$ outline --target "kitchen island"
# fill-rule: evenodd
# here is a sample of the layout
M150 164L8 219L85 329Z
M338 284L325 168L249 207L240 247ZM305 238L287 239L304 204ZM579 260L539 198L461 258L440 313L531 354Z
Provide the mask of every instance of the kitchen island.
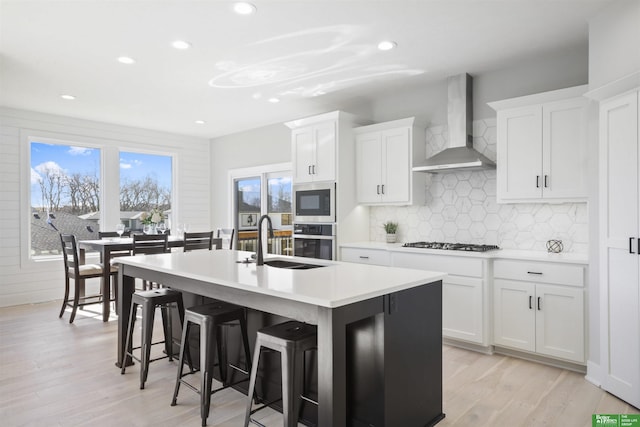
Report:
M253 309L317 325L318 331L318 425L336 427L349 425L404 426L433 425L442 419L442 292L441 281L447 274L437 272L363 265L302 258L274 256L265 260L276 258L321 265L321 267L303 270L261 266L243 262L251 253L240 251L217 250L117 258L116 262L120 264L118 288L118 313L129 313L135 278L157 282L181 291L226 301ZM120 316L118 326L118 365L131 363L130 357L125 359L126 316Z

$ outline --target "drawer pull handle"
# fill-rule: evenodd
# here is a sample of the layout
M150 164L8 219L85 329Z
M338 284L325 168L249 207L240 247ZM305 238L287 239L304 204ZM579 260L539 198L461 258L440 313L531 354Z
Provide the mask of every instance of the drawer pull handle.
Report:
M540 188L540 176L538 175L536 175L536 188Z
M529 299L529 308L531 311L532 307L532 298L533 298L530 294Z
M360 259L369 259L369 257L367 256L359 256Z
M537 300L537 308L540 312L541 308L541 297L538 297Z
M541 275L544 273L540 272L537 272L527 271L527 274L537 275Z
M634 238L632 237L630 237L629 240L629 253L631 254L635 254L635 252L633 252L633 242ZM638 241L640 245L640 238ZM639 252L640 254L640 251Z

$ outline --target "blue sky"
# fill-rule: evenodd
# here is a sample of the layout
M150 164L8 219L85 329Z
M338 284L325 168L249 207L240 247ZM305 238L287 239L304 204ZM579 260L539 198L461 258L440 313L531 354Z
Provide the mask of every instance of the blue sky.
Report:
M67 174L77 173L95 175L100 176L100 150L91 148L46 143L32 142L31 147L31 198L33 206L39 206L41 202L40 190L37 180L44 170L61 171ZM120 179L137 180L149 176L155 179L164 187L171 188L172 157L128 152L120 152ZM164 174L160 171L168 171Z

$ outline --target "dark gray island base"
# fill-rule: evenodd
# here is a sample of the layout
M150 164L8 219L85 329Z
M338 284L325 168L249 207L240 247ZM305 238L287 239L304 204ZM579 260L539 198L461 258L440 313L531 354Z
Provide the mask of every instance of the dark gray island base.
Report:
M120 264L118 313L129 313L135 278L140 278L160 283L183 292L186 307L206 302L206 298L215 298L248 307L249 335L253 338L258 328L289 318L318 325L318 351L308 353L305 365L307 376L305 394L318 402L318 406L304 402L301 422L305 424L332 427L348 426L363 427L379 426L396 427L427 426L434 425L444 418L442 407L442 282L438 280L409 288L331 308L230 286L187 276L179 272L161 271L152 266ZM261 383L256 389L265 400L279 397L280 374L277 355L262 355L266 364ZM245 366L235 328L227 334L230 362L238 366ZM131 364L131 359L123 360L126 328L126 315L118 318L118 366ZM246 386L243 382L238 388L246 393ZM215 412L215 395L211 407Z

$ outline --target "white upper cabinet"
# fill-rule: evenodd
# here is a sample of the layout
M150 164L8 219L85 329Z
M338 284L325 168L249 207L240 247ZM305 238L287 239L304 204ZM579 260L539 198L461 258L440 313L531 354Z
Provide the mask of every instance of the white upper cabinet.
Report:
M356 135L356 187L358 203L374 205L407 205L424 201L425 187L425 179L424 174L416 174L411 171L414 155L424 159L425 142L416 136L424 136L424 130L414 127L414 118L410 118L356 128L354 131Z
M497 202L502 203L529 202L561 202L584 201L587 196L587 160L586 156L587 144L587 122L586 117L588 101L580 95L586 91L586 86L572 88L490 103L491 107L497 110Z
M335 167L336 163L336 120L332 120L327 122L315 124L292 130L292 156L294 168L294 172L293 181L299 183L321 181L332 181L336 179Z

